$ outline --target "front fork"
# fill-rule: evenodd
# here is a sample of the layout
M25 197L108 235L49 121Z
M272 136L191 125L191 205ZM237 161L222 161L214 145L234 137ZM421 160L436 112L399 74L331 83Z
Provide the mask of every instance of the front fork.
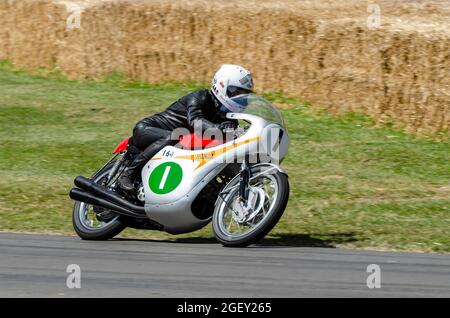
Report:
M241 200L245 203L247 202L249 194L249 179L252 177L251 168L246 159L244 159L241 165L240 174L240 186L239 190Z

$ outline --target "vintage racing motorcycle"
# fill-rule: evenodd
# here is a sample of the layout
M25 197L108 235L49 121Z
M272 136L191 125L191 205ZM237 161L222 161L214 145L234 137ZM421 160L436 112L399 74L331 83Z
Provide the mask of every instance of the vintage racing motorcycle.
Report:
M289 142L288 134L280 114L270 102L255 94L235 96L234 101L247 107L243 113L228 113L227 118L238 120L239 126L233 133L233 139L223 143L193 134L182 136L178 144L164 147L145 165L136 183L137 190L135 195L122 194L117 184L117 180L127 165L125 161L128 138L121 142L115 149L113 158L90 178L79 176L74 181L76 187L70 191L70 198L76 201L73 211L73 223L75 231L82 239L93 240L105 240L114 237L127 227L141 229L165 231L172 234L178 234L192 232L205 226L212 221L214 234L219 242L225 246L234 247L242 247L258 242L275 226L285 210L289 195L289 185L287 175L279 165L287 154Z

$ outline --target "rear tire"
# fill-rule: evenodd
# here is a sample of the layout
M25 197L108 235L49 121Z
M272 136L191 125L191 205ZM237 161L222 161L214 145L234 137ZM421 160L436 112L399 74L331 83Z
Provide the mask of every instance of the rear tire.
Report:
M287 175L279 171L274 172L272 175L276 181L278 188L278 194L273 205L273 207L269 213L253 231L240 237L235 237L229 233L226 233L223 226L219 226L219 222L223 222L220 218L224 215L218 212L223 209L225 204L222 199L216 207L213 217L213 231L218 241L225 247L245 247L260 241L263 237L267 235L278 222L285 210L288 201L289 193L289 184ZM267 169L267 166L263 165L252 167L252 174L255 175L261 171L261 169ZM235 180L239 178L239 175L228 184L232 186L240 182Z
M122 217L118 215L114 217L102 226L97 228L90 226L85 222L83 222L83 218L85 218L86 213L86 209L92 209L92 206L82 202L76 201L73 210L72 217L72 221L74 229L78 236L84 240L107 240L117 235L124 230L126 226L122 220ZM107 175L109 171L113 166L115 162L112 162L101 170L97 172L94 181L98 183Z

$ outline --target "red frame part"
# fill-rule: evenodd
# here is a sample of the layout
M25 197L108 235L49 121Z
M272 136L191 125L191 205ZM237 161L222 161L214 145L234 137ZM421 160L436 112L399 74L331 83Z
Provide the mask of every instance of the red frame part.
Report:
M132 137L127 137L117 145L113 152L114 154L118 153L122 153L126 151L129 141L129 139Z

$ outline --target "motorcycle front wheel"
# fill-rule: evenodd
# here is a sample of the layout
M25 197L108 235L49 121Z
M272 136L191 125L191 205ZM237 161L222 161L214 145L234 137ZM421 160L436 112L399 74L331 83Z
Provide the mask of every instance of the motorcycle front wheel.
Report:
M72 217L72 221L75 232L77 233L79 237L85 240L106 240L112 238L117 235L127 227L122 221L120 216L110 211L81 202L76 201L73 210ZM101 183L105 178L114 165L114 160L95 174L94 182Z
M289 195L289 185L287 175L279 171L274 165L266 164L259 164L251 168L252 176L249 182L249 191L248 200L245 202L241 199L239 191L239 175L233 178L222 191L221 198L218 199L213 216L213 230L217 239L223 246L232 247L244 247L256 243L269 233L271 229L275 226L283 214L287 204Z

